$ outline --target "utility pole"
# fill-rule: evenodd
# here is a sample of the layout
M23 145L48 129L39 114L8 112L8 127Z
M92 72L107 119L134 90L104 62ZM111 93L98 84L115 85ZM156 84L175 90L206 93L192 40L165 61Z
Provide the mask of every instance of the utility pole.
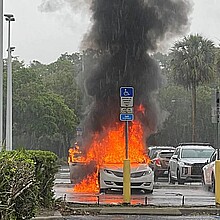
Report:
M10 46L10 26L12 21L15 21L15 19L13 15L11 14L5 14L4 16L6 17L6 21L8 21L8 50L7 48L8 53L7 72L7 103L6 122L6 150L11 151L12 149L12 59L11 52L14 51L15 48Z
M3 0L0 0L0 151L2 150L3 142Z
M217 119L216 136L216 142L217 156L217 160L215 162L215 195L216 207L220 207L220 174L220 160L219 137L219 123L220 103L219 88L217 88L216 91L216 115Z

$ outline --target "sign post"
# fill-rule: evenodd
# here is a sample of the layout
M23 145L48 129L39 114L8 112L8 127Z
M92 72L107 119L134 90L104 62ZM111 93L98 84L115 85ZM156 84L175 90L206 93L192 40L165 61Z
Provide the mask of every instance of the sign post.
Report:
M216 207L220 207L220 160L219 137L219 125L220 103L220 99L219 88L217 88L215 94L215 98L216 116L216 142L217 154L217 158L215 162L215 195Z
M130 163L128 151L128 145L129 137L128 133L129 133L128 125L129 121L131 121L134 119L133 108L134 88L132 87L121 87L120 90L121 103L120 114L120 119L121 121L125 121L125 159L123 165L123 200L124 204L130 204L131 191L130 182Z

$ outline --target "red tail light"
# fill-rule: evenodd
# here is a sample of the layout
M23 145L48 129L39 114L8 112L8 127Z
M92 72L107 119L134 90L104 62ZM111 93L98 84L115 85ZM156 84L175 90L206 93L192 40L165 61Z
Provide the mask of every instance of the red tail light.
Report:
M155 165L160 166L161 166L161 162L159 158L156 158L154 159Z

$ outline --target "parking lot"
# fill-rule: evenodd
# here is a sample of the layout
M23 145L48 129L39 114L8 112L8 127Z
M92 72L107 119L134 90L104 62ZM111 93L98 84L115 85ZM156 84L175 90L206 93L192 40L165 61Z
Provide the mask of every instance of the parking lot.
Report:
M143 204L159 206L211 206L215 205L215 198L213 193L208 191L204 189L201 183L186 183L183 185L174 184L169 184L166 178L160 178L154 185L154 190L152 194L145 194L141 192L141 191L131 195L131 204ZM73 191L74 185L70 183L69 176L69 172L68 167L63 167L57 176L54 189L56 198L62 198L69 202L79 203L98 204L96 203L105 204L119 204L123 202L123 197L121 192L113 191L106 193L108 194L90 193L77 193Z

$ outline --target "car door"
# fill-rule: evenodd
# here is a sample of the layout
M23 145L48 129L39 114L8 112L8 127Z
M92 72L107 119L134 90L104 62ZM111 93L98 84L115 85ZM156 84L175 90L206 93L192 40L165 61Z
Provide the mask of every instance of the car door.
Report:
M177 148L174 153L169 162L169 166L171 175L172 177L176 177L176 172L178 164L178 160L180 152L180 148Z
M216 157L217 155L215 151L210 158L210 160L206 168L205 175L206 180L205 180L207 184L211 184L212 182L212 178L211 180L212 176L212 173L216 172L214 170L214 169Z

